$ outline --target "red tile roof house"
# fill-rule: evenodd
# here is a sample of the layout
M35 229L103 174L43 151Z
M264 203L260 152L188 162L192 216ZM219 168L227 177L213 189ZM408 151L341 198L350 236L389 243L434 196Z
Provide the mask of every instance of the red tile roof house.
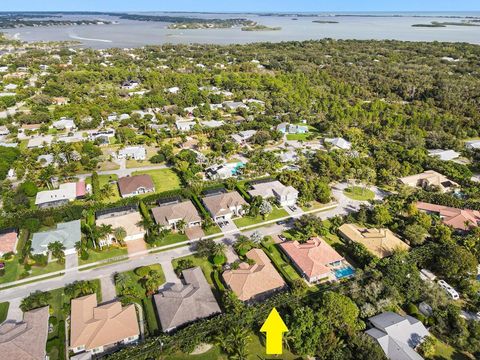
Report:
M130 197L152 192L155 192L155 188L152 179L149 175L143 174L144 175L129 176L118 179L118 185L120 193L123 198Z
M289 241L280 244L280 248L288 257L307 282L312 283L329 280L336 282L337 278L334 271L344 266L346 263L345 259L339 254L328 244L321 238L315 237L304 243L300 243L297 241Z
M16 248L18 240L18 234L16 229L6 229L4 230L0 230L0 257L7 253L16 253Z
M439 216L444 224L447 225L452 226L454 229L462 231L467 231L474 227L478 226L480 222L480 211L450 207L428 203L421 202L417 202L416 206L418 210L422 211Z

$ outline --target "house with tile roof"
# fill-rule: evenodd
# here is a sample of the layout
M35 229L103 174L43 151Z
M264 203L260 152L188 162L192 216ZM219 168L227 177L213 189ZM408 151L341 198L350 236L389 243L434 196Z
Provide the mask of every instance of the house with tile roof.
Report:
M422 202L417 202L416 205L417 209L433 215L439 216L442 222L446 225L452 226L455 229L461 231L467 231L474 227L478 226L480 223L480 211L467 209L462 209L440 205Z
M71 300L71 305L70 348L75 354L84 352L88 352L92 354L99 354L104 352L119 345L130 344L135 342L139 339L140 333L136 310L133 304L123 307L119 301L98 305L96 293Z
M42 360L46 359L46 345L48 334L49 319L50 315L48 306L36 309L24 313L23 317L23 321L19 322L10 321L8 320L0 325L0 352L2 359L19 360Z
M335 274L335 270L340 268L347 263L343 257L321 238L315 237L304 243L296 241L290 241L279 244L281 249L293 263L296 268L309 283L313 283L326 280L334 281L338 279Z
M208 318L221 312L220 308L204 275L200 267L196 267L187 269L182 272L183 280L182 284L176 284L169 288L160 292L154 296L154 301L156 306L162 329L165 332L169 332L182 326L200 319Z
M363 245L371 253L380 258L391 256L395 250L399 250L408 251L411 247L397 237L393 232L388 229L367 228L354 224L344 224L337 229L341 237L348 241L359 243Z
M55 229L52 230L34 233L32 238L31 251L32 254L48 254L48 244L55 242L61 242L65 247L65 255L74 254L76 253L75 244L81 241L81 220L74 220L74 221L57 224Z
M187 227L201 226L201 222L202 220L197 210L193 204L190 200L183 201L167 204L162 205L151 210L156 223L168 229L176 229L179 221L185 221Z
M18 233L16 229L11 228L9 229L0 230L0 257L7 253L16 253L16 249L18 241Z
M411 187L426 188L433 186L438 187L441 192L445 192L452 191L459 187L459 184L449 179L443 175L433 170L429 170L422 173L401 178L399 180L400 183Z
M143 218L138 211L133 210L129 211L117 213L112 212L109 216L104 216L96 219L96 225L99 226L105 225L110 226L114 230L118 228L123 228L126 233L125 242L141 239L143 239L146 233L145 229L140 225ZM110 233L112 234L108 234L106 238L100 239L99 244L101 246L108 246L118 241L117 240L114 233Z
M217 221L225 220L234 217L242 216L244 212L243 207L247 205L247 203L239 193L235 191L231 192L216 194L204 197L202 201L208 211L214 220Z
M117 184L122 198L130 197L148 193L155 192L155 187L152 178L146 174L141 175L129 176L118 179Z
M366 334L373 338L380 346L387 357L392 360L423 360L423 357L418 354L415 350L425 339L430 333L420 321L410 315L402 316L393 312L385 312L367 319L372 328L366 331Z
M274 181L257 183L252 185L252 189L247 192L253 197L259 196L264 199L268 199L273 198L277 201L280 206L292 206L296 204L298 197L299 192L291 186L287 186L283 185L280 181L276 180Z
M237 296L242 301L248 302L255 301L260 301L286 288L286 283L277 271L265 253L259 249L255 248L246 253L246 257L254 262L251 266L245 262L241 263L238 269L227 270L222 275L224 282Z

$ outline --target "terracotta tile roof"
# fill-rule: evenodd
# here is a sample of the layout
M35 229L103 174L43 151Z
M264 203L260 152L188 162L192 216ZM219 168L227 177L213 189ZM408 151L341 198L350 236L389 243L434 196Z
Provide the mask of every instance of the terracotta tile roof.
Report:
M379 257L382 258L392 255L393 251L397 249L404 250L409 250L410 246L397 237L395 234L388 229L379 229L373 228L369 229L353 224L344 224L337 229L341 235L351 241L363 244L370 252Z
M140 188L144 188L148 190L153 190L154 186L153 182L150 176L146 174L142 174L144 175L140 175L125 177L118 179L118 185L120 192L122 196L130 194L136 192Z
M75 348L81 346L85 346L86 351L102 346L114 344L127 338L140 335L136 311L134 305L129 305L123 308L119 301L103 305L97 306L97 301L96 294L92 294L72 300L71 305L71 332L70 347Z
M41 308L24 313L24 318L22 322L16 323L8 321L0 325L0 353L2 359L19 360L44 360L46 355L45 349L48 333L49 306Z
M447 190L459 186L458 184L450 180L443 175L433 170L429 170L422 173L405 177L399 179L403 184L414 187L425 187L426 185L430 185L439 186L443 190Z
M461 230L467 230L478 225L480 221L480 211L450 207L428 203L421 202L417 202L416 205L417 209L428 212L437 213L441 217L444 224L449 225L456 229Z
M227 270L222 275L225 282L238 297L241 301L247 301L259 295L283 288L286 285L283 279L276 270L265 253L259 249L252 249L245 255L256 262L253 266L246 263L241 263L239 269L235 270Z
M197 210L191 201L187 200L179 203L165 205L152 209L152 213L156 223L161 225L168 226L169 224L169 220L183 219L187 224L193 222L201 221L201 218Z
M10 252L16 252L16 246L18 238L18 236L16 230L10 230L6 231L0 232L0 254L4 254Z
M222 193L217 195L208 196L203 198L203 202L211 214L215 217L224 215L230 213L230 207L240 207L247 204L241 195L235 191L226 193Z
M155 295L154 298L163 331L168 331L190 322L210 316L221 312L220 308L216 301L211 289L200 267L195 267L183 271L184 284L176 284L171 288Z
M345 259L321 238L315 237L304 243L300 243L297 241L291 241L280 244L280 246L288 255L303 272L308 278L315 278L330 273L331 269L327 265L344 260Z

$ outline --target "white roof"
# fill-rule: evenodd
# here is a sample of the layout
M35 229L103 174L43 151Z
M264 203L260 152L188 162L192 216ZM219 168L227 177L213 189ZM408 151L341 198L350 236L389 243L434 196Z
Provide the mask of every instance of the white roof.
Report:
M348 150L351 149L351 143L346 140L342 138L325 138L324 141L331 144L336 147L344 150Z
M206 127L213 128L219 127L224 125L225 123L223 121L211 120L209 121L205 121L201 122L202 125Z
M51 144L53 140L53 136L51 135L46 135L44 136L37 136L30 139L27 146L28 148L37 147L42 147L45 142L48 146L49 145Z
M125 148L118 151L119 155L128 156L140 156L145 157L146 155L146 150L144 147L138 146L133 146L129 147L125 147Z
M75 126L74 120L70 119L60 119L60 120L53 122L52 126L57 129L72 128L76 127Z
M64 200L74 200L76 197L76 183L66 183L60 185L59 189L54 190L42 191L37 193L36 198L35 204L38 205L47 203L52 202Z
M471 141L467 141L465 144L467 148L472 149L480 149L480 140L473 140Z
M440 160L445 161L452 160L458 158L461 154L453 150L433 149L435 150L428 150L429 155L434 157L438 157Z

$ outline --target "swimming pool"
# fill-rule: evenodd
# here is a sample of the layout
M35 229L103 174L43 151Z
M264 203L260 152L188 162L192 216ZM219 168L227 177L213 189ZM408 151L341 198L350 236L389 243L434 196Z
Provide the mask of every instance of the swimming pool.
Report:
M350 266L348 266L343 268L335 270L335 275L340 281L340 279L353 276L355 274L355 270Z

